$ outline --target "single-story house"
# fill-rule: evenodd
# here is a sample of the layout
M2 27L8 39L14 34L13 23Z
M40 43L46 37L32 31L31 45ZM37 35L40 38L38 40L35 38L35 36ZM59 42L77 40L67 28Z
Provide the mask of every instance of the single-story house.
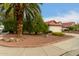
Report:
M62 32L62 23L60 22L56 22L55 20L51 20L51 21L44 22L49 26L49 31L56 32Z
M70 27L75 25L75 22L66 22L61 24L63 25L62 26L63 30L66 30Z

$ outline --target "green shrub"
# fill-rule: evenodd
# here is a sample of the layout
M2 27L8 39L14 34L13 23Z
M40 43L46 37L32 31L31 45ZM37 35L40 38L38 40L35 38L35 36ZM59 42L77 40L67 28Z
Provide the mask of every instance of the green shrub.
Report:
M2 31L7 32L13 33L16 32L17 27L15 26L17 25L16 20L15 20L11 18L12 19L8 18L10 19L3 20L4 30Z
M70 26L68 29L68 31L74 31L79 30L79 25L72 25L74 26Z
M40 33L40 32L47 33L48 32L48 25L46 25L45 23L43 23L42 24L38 22L38 24L35 22L35 23L32 23L32 22L28 26L26 21L23 21L23 32L30 32L31 34L32 32L37 32ZM3 20L3 24L5 28L4 29L3 32L10 32L10 33L16 33L17 30L17 21L11 18L11 19L6 19L6 20ZM29 30L27 30L27 27L29 27ZM36 23L36 25L34 25ZM34 27L33 26L34 26Z
M53 32L52 35L59 36L64 36L64 33L62 32Z
M25 31L26 33L26 31L30 33L35 33L36 34L43 33L47 33L48 31L48 25L46 24L41 20L29 20L30 22L28 25L27 21L23 21L23 31Z
M74 26L72 26L68 28L70 32L71 31L75 31L76 29L76 27Z
M12 19L9 19L3 20L4 29L3 32L16 33L17 29L17 21L11 18ZM23 31L26 31L26 22L23 21Z
M26 32L27 30L26 31L27 27L27 22L25 21L23 21L23 31Z

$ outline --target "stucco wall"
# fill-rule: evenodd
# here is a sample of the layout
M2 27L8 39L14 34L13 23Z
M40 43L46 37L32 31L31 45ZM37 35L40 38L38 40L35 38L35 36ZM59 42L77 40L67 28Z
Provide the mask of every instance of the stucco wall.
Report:
M60 26L49 26L49 31L56 32L62 32L62 27Z

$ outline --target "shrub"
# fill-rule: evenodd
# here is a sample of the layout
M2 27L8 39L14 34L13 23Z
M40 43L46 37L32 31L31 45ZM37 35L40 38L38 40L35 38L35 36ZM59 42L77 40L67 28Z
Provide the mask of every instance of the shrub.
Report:
M30 34L33 33L35 34L44 33L46 34L48 31L48 25L46 24L40 19L41 20L29 20L29 24L28 25L27 21L23 21L23 29L25 32L29 32Z
M27 22L25 21L23 21L23 31L26 32L27 30L26 31L27 27Z
M23 32L34 33L41 33L39 32L43 33L47 33L48 31L48 25L44 23L42 19L37 20L39 19L35 20L29 20L29 24L25 18L23 21ZM10 17L2 21L4 26L4 30L2 31L12 33L16 33L17 29L17 20L14 19L14 17Z
M72 26L68 28L70 32L71 31L75 31L76 27L74 26Z
M4 20L3 19L4 30L2 31L7 32L13 33L16 32L17 27L16 26L17 23L15 22L17 21L11 18L8 19Z
M64 36L64 33L62 32L53 32L52 35L59 36Z
M73 25L75 26L71 26L67 29L70 31L74 31L79 30L79 25Z

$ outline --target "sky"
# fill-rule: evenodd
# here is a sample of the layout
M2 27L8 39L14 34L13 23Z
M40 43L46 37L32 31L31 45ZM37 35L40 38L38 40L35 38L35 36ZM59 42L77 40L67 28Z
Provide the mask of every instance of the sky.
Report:
M79 24L79 4L77 3L68 3L70 4L66 3L45 3L41 5L42 16L43 16L44 21L54 20L58 21L67 22L73 21L71 22L78 22Z

